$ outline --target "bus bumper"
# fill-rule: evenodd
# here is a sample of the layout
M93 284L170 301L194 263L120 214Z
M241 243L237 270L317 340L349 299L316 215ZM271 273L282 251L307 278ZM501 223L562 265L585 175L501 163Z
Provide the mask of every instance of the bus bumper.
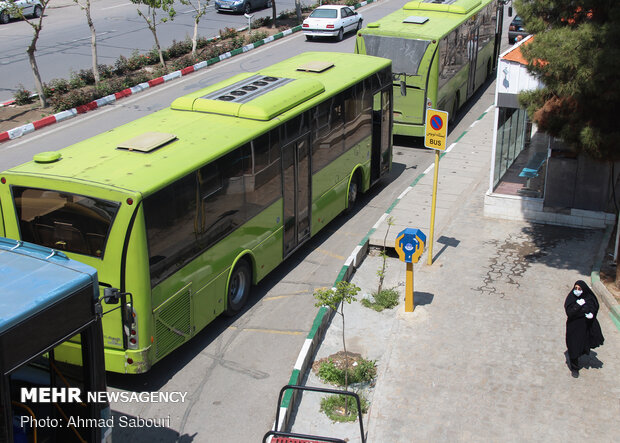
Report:
M105 367L106 371L129 374L138 374L147 372L151 367L148 356L150 348L135 350L123 350L104 348L105 362ZM79 343L65 342L54 349L55 358L60 361L75 365L81 366L82 356L81 346Z
M424 137L424 125L405 123L394 121L393 126L393 133L396 135L410 136L417 137Z

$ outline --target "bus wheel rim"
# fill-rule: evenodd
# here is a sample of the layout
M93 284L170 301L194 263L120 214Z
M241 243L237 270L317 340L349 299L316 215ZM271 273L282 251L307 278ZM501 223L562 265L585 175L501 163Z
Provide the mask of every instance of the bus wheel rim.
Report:
M244 292L245 294L246 280L245 275L240 272L235 274L231 280L229 293L230 295L230 301L234 304L238 303L243 297Z
M355 203L357 196L357 184L355 180L352 180L350 185L349 188L349 207L350 207Z

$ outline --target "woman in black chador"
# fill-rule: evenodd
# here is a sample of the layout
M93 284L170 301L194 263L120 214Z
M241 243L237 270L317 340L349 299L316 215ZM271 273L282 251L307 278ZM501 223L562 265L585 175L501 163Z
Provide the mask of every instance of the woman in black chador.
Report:
M570 367L571 371L579 371L578 360L581 355L590 354L590 349L595 348L603 344L604 338L598 321L596 318L599 308L599 304L594 294L585 282L579 280L574 284L574 288L567 296L564 306L567 317L566 328L566 341L570 362Z

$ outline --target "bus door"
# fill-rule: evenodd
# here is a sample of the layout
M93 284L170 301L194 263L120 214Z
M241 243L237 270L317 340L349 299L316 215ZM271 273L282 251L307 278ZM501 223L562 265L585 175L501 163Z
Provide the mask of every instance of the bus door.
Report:
M470 29L468 37L467 46L467 51L469 67L468 85L467 94L467 99L473 94L476 89L476 70L478 49L478 45L479 27L474 28Z
M283 256L285 257L293 251L305 240L310 237L311 177L309 156L310 146L309 133L282 147L283 189L283 209L284 235Z
M389 168L390 164L389 151L390 153L391 123L392 108L391 103L391 89L387 89L376 93L373 97L372 124L372 143L371 166L371 184L375 183Z

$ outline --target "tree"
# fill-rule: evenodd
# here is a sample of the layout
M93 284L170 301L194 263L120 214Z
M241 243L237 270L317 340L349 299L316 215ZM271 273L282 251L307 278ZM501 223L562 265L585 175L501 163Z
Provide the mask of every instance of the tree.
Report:
M35 81L35 87L37 91L41 106L46 107L48 103L43 91L43 85L38 67L35 56L36 49L36 45L38 41L42 27L45 11L51 0L40 0L41 5L41 9L36 9L31 19L25 17L23 13L23 9L12 3L10 3L9 8L11 12L27 22L33 30L33 37L30 44L26 50Z
M139 8L137 9L138 15L144 19L148 28L152 33L155 41L155 45L159 55L161 66L166 67L161 47L158 39L156 30L157 24L166 22L169 20L173 20L176 13L173 6L175 0L131 0L132 3L139 5L143 5L147 6L147 12L143 13ZM157 19L157 11L160 9L168 15Z
M520 94L520 101L527 109L531 119L545 132L562 140L577 151L582 151L596 159L608 161L620 160L620 127L615 111L620 105L620 17L620 3L616 0L575 0L568 2L560 2L553 0L519 0L514 4L529 32L536 34L533 42L521 49L528 63L528 70L540 79L545 87L541 89Z
M349 363L348 354L346 349L345 330L344 303L349 304L356 299L355 295L360 291L359 287L346 281L339 281L335 288L329 289L317 289L313 295L318 302L314 305L318 307L327 306L342 317L342 336L343 348L345 356L345 391L348 391L348 381ZM348 414L348 395L345 404L345 415ZM337 310L340 305L340 311Z
M192 41L192 55L195 56L196 54L197 43L198 27L199 22L202 16L206 13L206 9L209 2L208 0L203 1L201 0L179 0L182 4L191 6L195 10L194 21L194 27Z
M613 172L613 162L620 159L620 127L615 110L620 106L620 17L620 3L616 0L577 0L562 2L551 0L518 0L515 5L529 32L536 34L533 42L521 49L528 63L528 70L540 79L545 86L541 89L520 94L519 100L527 109L530 117L542 131L560 138L577 152L583 152L593 158L609 162ZM616 266L616 286L620 289L620 266Z
M91 34L91 45L92 65L92 69L95 82L95 86L99 84L100 78L98 66L97 49L96 35L96 31L91 17L90 11L91 9L90 0L85 0L84 3L79 0L72 0L85 12L87 21Z

